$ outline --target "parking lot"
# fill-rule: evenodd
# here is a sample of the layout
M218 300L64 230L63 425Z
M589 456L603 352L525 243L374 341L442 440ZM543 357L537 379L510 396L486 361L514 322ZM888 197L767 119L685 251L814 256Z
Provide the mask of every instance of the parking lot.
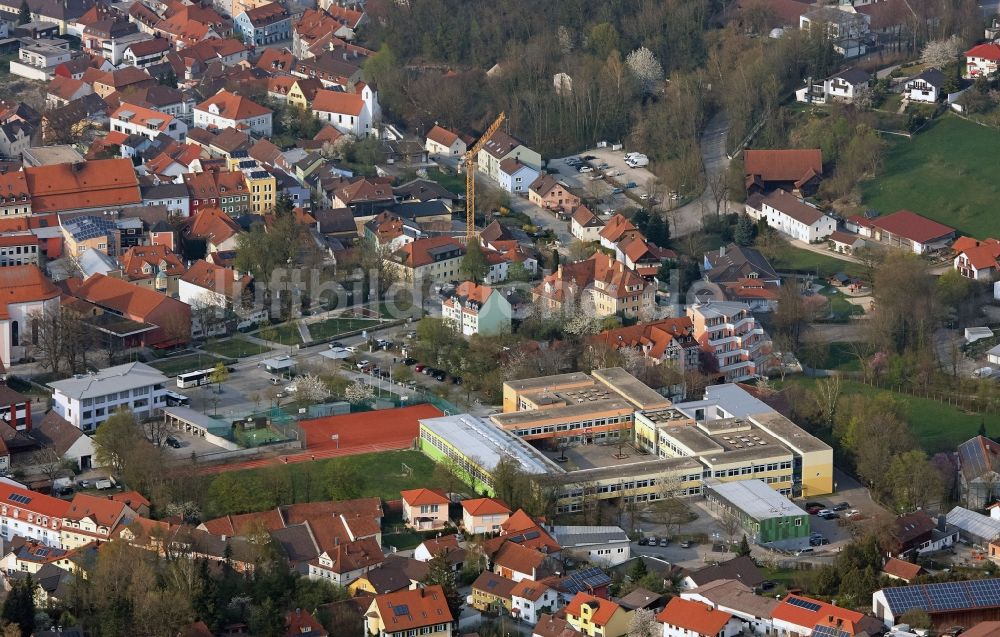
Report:
M581 173L578 168L565 163L567 158L551 159L546 167L550 173L556 174L580 195L600 202L601 212L617 211L627 207L636 207L645 203L640 196L659 194L661 198L666 198L666 189L661 186L656 194L656 177L645 167L631 168L624 162L625 150L614 151L609 148L590 149L572 157L582 158L590 156L595 158L584 162L594 171ZM636 183L635 187L628 189L623 188L629 183ZM621 188L623 192L613 194L614 188ZM608 166L601 170L600 165Z

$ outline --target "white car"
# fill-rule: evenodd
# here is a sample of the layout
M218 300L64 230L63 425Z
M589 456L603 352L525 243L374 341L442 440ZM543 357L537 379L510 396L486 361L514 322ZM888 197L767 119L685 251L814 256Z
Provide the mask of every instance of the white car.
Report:
M368 360L361 360L363 361L359 361L356 365L356 368L360 370L370 366L372 363Z
M593 168L589 166L583 166L578 169L579 174L580 173L588 173L593 172Z
M343 349L353 354L358 352L358 348L355 346L348 346Z

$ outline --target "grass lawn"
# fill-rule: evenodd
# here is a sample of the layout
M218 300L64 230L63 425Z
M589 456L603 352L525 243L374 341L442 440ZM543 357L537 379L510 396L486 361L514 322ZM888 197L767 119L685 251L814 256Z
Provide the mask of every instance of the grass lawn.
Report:
M379 321L372 319L346 318L331 318L323 321L309 324L308 329L314 340L318 340L333 337L346 332L367 329L377 325Z
M168 376L176 376L180 374L202 369L212 368L221 360L211 355L198 353L164 359L150 363L151 366Z
M830 343L826 359L823 365L823 369L832 369L846 371L860 371L861 368L860 363L854 354L850 343L836 341Z
M888 393L905 405L908 421L914 435L925 451L929 454L940 452L951 452L961 443L976 435L979 429L980 423L984 423L989 437L1000 435L1000 416L971 413L933 399L916 397L901 393L871 387L856 381L842 380L842 395L857 394L872 396L881 393ZM811 378L798 378L791 381L810 387L817 381Z
M995 206L1000 192L1000 176L989 161L982 160L991 156L1000 144L1000 131L986 128L947 114L911 139L892 137L877 177L862 184L862 195L865 206L886 214L902 209L908 209L977 237L988 237L996 234Z
M844 294L840 293L837 288L829 287L825 287L819 292L830 300L830 311L835 314L844 316L859 315L865 314L862 307L848 301Z
M270 350L266 347L241 337L230 338L209 342L202 346L200 349L231 358L238 358L261 354Z
M428 178L436 182L456 195L464 195L466 185L466 181L464 175L447 174L436 168L428 171Z
M415 532L406 530L401 532L388 534L383 534L382 538L385 545L394 547L398 550L409 550L414 549L424 541L424 536Z
M297 325L293 323L286 323L276 326L271 326L263 328L257 334L259 338L279 343L283 345L293 345L302 344L302 340Z
M843 272L852 276L862 276L863 270L860 264L843 260L833 257L788 245L782 251L778 257L771 260L772 266L779 271L795 271L805 273L818 273L820 277L830 276L839 272Z
M258 446L272 442L280 441L285 439L272 428L268 427L249 430L241 430L236 435L239 442L245 446L250 447Z

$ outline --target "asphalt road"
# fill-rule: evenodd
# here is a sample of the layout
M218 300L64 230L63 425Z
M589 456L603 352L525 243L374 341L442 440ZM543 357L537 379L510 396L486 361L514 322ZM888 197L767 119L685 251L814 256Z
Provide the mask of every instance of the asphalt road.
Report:
M724 174L728 167L730 161L726 152L728 131L728 121L724 113L720 112L708 122L701 138L701 150L705 174L706 186L701 195L685 205L668 212L671 225L671 236L680 237L701 230L704 217L709 214L715 214L715 202L710 184ZM722 202L723 213L728 202Z

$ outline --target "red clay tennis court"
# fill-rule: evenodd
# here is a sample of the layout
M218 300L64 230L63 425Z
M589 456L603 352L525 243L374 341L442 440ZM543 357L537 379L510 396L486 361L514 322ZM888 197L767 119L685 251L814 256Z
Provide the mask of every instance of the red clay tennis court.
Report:
M419 434L419 419L439 417L444 414L431 404L420 404L406 407L333 416L299 422L306 436L306 449L311 452L319 452L338 449L338 442L332 439L332 435L339 435L339 449L345 451L356 449L358 453L363 453L367 450L405 449L410 447L413 441Z

